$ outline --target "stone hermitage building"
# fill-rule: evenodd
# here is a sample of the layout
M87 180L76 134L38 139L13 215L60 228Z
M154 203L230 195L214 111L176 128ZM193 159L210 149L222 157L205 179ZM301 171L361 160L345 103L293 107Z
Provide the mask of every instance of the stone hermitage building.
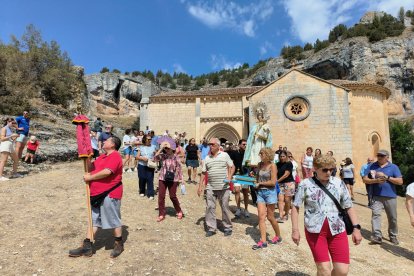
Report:
M347 157L351 158L355 166L356 180L360 180L358 176L360 167L365 163L368 156L374 156L380 148L390 150L390 139L388 121L387 100L390 95L389 89L376 84L342 80L323 80L297 69L293 69L266 86L205 90L184 92L178 91L161 93L143 98L140 104L140 123L143 129L147 126L158 134L163 133L167 129L172 133L186 131L188 139L195 138L197 142L204 138L218 137L222 142L228 141L236 145L241 138L247 138L250 128L257 122L252 108L260 101L266 104L270 118L267 123L271 126L274 150L280 145L287 146L298 162L308 146L321 149L323 154L331 149L338 163Z

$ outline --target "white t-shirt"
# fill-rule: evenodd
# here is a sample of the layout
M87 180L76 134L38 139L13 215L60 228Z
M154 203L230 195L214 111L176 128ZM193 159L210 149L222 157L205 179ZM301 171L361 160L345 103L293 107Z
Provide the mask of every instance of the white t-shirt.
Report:
M410 197L414 198L414 183L412 183L408 185L406 191L406 195L410 196Z
M122 147L123 145L122 149L124 149L130 146L131 138L129 135L125 135L123 136Z
M352 173L352 169L354 169L354 165L352 164L344 166L342 170L343 172L343 178L354 178L354 174Z

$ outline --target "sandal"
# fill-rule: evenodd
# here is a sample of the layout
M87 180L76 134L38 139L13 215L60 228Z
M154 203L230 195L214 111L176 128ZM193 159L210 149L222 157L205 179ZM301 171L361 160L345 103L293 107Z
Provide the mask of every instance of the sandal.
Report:
M165 218L165 216L160 216L157 218L157 222L160 222L164 220Z
M177 219L181 220L183 217L184 216L182 212L178 212L180 213L177 213Z
M253 251L254 250L256 250L260 249L265 248L267 247L267 243L265 242L259 241L258 243L252 246Z

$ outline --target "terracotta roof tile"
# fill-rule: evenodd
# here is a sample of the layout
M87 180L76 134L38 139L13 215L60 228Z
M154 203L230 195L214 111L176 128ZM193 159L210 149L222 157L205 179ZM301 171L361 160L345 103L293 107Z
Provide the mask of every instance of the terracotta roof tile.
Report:
M164 92L161 92L158 94L151 96L151 98L175 97L191 97L204 96L227 95L248 95L258 90L263 87L257 86L254 86L250 87L242 87L230 88L208 89L192 91L188 91L172 90Z

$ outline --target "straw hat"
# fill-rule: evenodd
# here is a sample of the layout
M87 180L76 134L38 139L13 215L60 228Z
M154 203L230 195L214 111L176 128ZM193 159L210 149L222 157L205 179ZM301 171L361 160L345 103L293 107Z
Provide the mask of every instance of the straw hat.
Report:
M165 141L161 143L160 148L165 148L163 147L172 148L172 146L169 142Z

